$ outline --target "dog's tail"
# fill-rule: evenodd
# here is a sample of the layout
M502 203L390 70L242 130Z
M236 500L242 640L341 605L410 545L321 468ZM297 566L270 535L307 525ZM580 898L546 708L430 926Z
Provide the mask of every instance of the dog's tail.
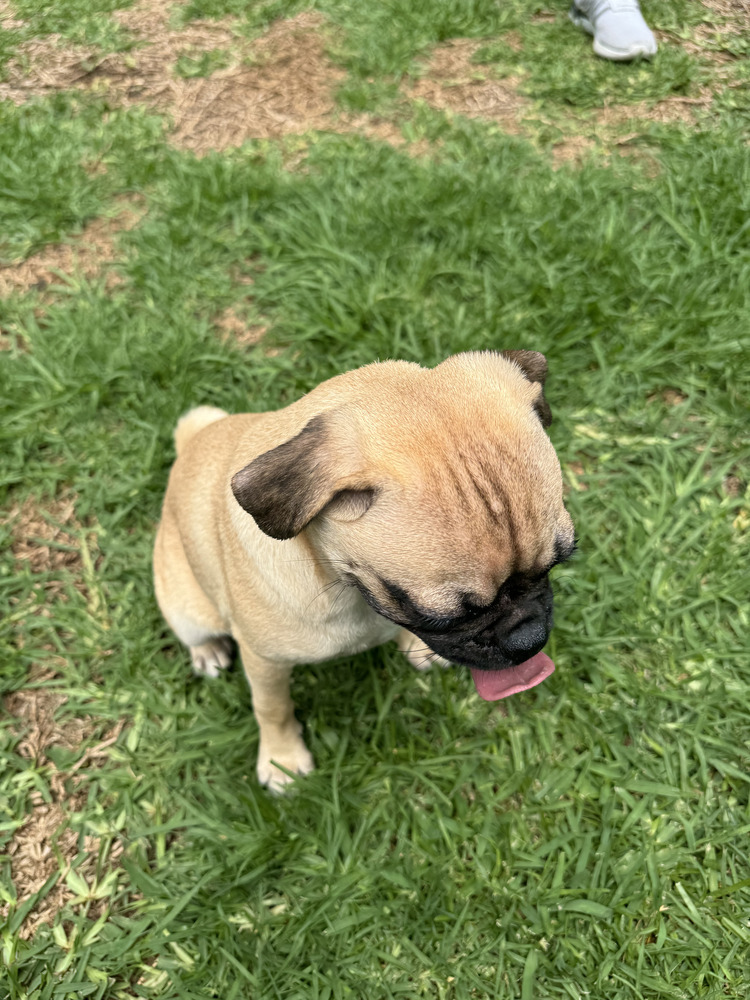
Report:
M189 440L202 429L212 423L227 416L227 411L211 406L199 406L189 411L179 419L174 432L174 437L177 455L181 453Z

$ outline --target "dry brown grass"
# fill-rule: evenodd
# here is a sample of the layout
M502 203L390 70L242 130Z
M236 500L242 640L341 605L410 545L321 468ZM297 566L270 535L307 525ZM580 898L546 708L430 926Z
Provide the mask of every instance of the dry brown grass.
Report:
M656 122L664 124L674 124L678 123L695 124L697 113L710 107L713 97L710 88L704 86L696 97L685 97L678 95L670 96L658 102L644 101L623 105L610 105L597 111L596 120L599 127L618 129L631 122Z
M491 72L472 63L472 58L483 42L472 39L454 39L434 49L423 76L407 90L408 96L421 99L433 107L470 117L494 122L509 134L530 134L531 130L525 125L524 118L534 106L530 100L519 93L520 78L515 76L493 80ZM555 165L579 162L593 150L600 147L628 155L633 151L626 145L640 133L640 126L647 122L695 124L698 113L710 107L712 96L710 88L704 87L696 97L673 96L657 102L643 101L634 104L612 105L587 113L585 117L570 115L567 124L554 123L568 132L552 145L552 155ZM520 39L510 39L514 47L520 46ZM629 127L630 131L623 137L622 130ZM535 118L540 111L534 108Z
M230 340L241 347L251 347L259 343L269 328L269 324L257 323L249 323L240 313L236 307L228 307L215 319L214 324L218 331L221 339L226 341Z
M522 131L523 114L531 103L518 92L518 77L508 77L502 80L494 79L470 61L483 42L475 39L454 39L435 48L425 68L424 75L414 82L407 92L409 96L423 100L432 107L471 117L494 121L509 133L518 134Z
M91 48L63 46L57 37L26 44L9 66L9 80L0 86L0 95L20 103L32 95L70 87L105 91L119 104L144 104L169 115L173 120L172 142L199 154L236 146L251 138L271 138L327 126L334 108L333 90L346 74L331 64L325 54L325 41L319 30L323 19L311 12L274 23L262 37L251 41L235 34L232 20L193 22L178 30L169 29L169 8L156 0L141 0L132 9L115 13L118 22L132 33L138 43L132 51L99 57ZM214 49L226 50L230 64L208 77L182 78L174 70L181 52L204 52Z
M171 141L198 154L237 146L248 139L276 138L312 130L354 131L420 155L431 152L426 143L408 144L396 123L375 116L336 113L334 92L346 74L328 59L322 17L310 12L275 22L266 33L252 41L239 35L232 19L192 22L177 30L169 27L169 8L158 0L140 0L131 8L113 15L137 42L133 51L100 57L89 48L64 46L55 37L24 45L18 59L11 62L8 81L0 86L0 95L20 102L32 94L69 87L104 91L119 104L145 104L172 118ZM470 62L482 41L457 38L435 47L420 78L403 87L405 97L421 99L433 107L469 117L493 121L510 134L524 133L524 117L533 104L519 92L519 77L498 78ZM555 162L579 161L598 141L615 142L611 133L635 121L695 122L697 112L711 105L711 91L706 86L696 98L670 97L662 101L610 106L594 113L593 128L565 137L552 148ZM229 65L207 77L182 78L174 71L181 52L201 53L215 49L225 52ZM733 31L750 17L750 0L703 0L708 13L731 19ZM520 49L521 37L511 32L503 37L512 48ZM540 11L534 20L555 20L554 12ZM23 275L27 286L39 279Z
M35 96L83 85L90 75L92 67L96 64L96 52L92 47L74 45L57 35L52 35L26 42L20 46L15 57L8 63L5 82L0 83L0 98L20 104Z
M149 42L127 57L111 56L98 67L96 74L121 101L147 104L173 117L172 141L197 153L236 146L251 138L272 138L323 126L334 107L333 88L346 74L332 66L325 55L319 15L307 13L274 24L264 35L253 41L235 38L229 22L195 22L178 31L168 30L163 5L147 0L119 16L122 23ZM228 48L231 64L207 78L182 79L173 72L178 56L186 48L205 51L215 48Z
M703 6L711 13L735 22L737 26L737 30L750 29L750 0L701 0Z
M43 293L43 299L50 299L50 286L81 276L89 280L99 277L106 269L106 286L111 289L120 281L119 277L112 265L121 260L116 241L118 233L134 228L145 214L145 199L135 194L116 198L119 210L115 215L93 219L80 234L63 243L49 245L20 262L0 267L0 296L6 296L13 292L36 290Z
M73 862L82 851L85 857L75 870L90 885L103 864L106 870L113 869L123 849L121 843L102 844L98 837L80 836L68 826L70 817L85 801L85 785L90 769L103 760L125 724L121 719L96 746L87 749L66 772L56 767L49 752L57 747L75 754L98 729L92 718L57 718L66 696L48 685L66 665L53 646L45 646L45 658L31 669L28 686L5 697L3 708L15 721L14 729L19 737L17 752L32 763L45 777L49 793L34 792L31 797L31 810L20 827L15 830L5 850L9 858L18 906L39 890L56 870L61 874L56 884L28 915L20 932L22 938L30 938L40 923L51 922L58 911L76 897L76 891L64 882ZM69 493L41 504L31 498L12 507L3 520L10 526L10 549L18 566L27 565L33 574L44 575L43 603L28 606L28 614L50 616L52 602L65 599L62 576L66 576L80 592L87 594L87 566L96 550L94 538L90 535L84 549L85 529L75 515L75 495ZM0 908L0 917L6 916L8 905Z
M27 564L33 574L56 573L63 569L79 572L83 569L78 540L82 527L75 515L75 495L69 494L49 501L43 508L32 498L28 498L21 504L14 505L3 520L11 526L11 551L16 560Z
M73 863L81 852L86 856L75 870L90 886L103 870L114 870L124 847L118 840L104 845L98 837L78 834L68 826L70 815L82 806L86 796L87 770L98 765L107 755L108 749L117 739L125 723L121 719L96 745L88 749L67 772L60 771L49 757L49 751L56 747L75 752L96 731L96 724L90 718L56 719L59 708L67 701L60 692L41 685L57 676L53 670L33 671L29 686L4 698L4 710L16 720L16 728L20 736L17 752L44 772L48 781L49 793L34 792L31 797L31 810L21 826L15 830L5 850L10 860L11 878L16 891L17 905L21 905L40 889L53 873L60 872L58 881L28 914L20 930L20 937L29 939L41 923L53 923L56 914L76 897L76 892L64 881ZM9 908L7 904L0 907L0 918L7 916ZM88 911L90 916L96 916L96 903Z
M15 12L8 0L0 0L0 24L4 30L9 31L20 28L25 27L25 22L15 16Z
M28 498L21 504L16 503L2 517L2 522L10 528L10 549L19 572L25 567L41 578L27 607L28 614L50 617L52 605L57 601L65 602L68 598L68 588L72 588L84 597L92 614L100 611L101 599L96 573L99 557L96 531L93 526L82 525L75 513L76 496L68 492L43 504L33 498Z

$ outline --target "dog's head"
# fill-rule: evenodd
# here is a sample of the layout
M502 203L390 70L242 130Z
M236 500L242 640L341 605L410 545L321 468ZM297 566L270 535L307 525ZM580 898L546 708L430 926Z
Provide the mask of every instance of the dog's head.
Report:
M231 483L236 499L266 534L279 539L291 538L306 529L312 544L378 613L416 634L434 651L452 661L482 670L502 670L530 661L546 643L552 626L552 593L548 576L550 569L570 555L574 547L573 524L564 506L560 465L545 430L552 418L542 390L547 367L544 357L534 352L472 352L454 356L431 370L400 362L384 362L338 377L336 391L325 395L328 405L292 439L258 457L235 475Z

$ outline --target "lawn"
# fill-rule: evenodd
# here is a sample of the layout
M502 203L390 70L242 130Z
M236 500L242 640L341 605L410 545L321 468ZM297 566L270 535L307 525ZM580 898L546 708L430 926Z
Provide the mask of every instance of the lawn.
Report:
M661 47L652 65L613 66L597 60L559 2L423 0L408 5L292 0L193 0L185 4L7 0L0 32L0 608L0 915L3 999L323 1000L413 998L519 1000L747 1000L750 989L750 94L748 5L742 0L644 2ZM549 358L548 401L580 551L553 574L557 621L548 649L558 669L543 685L496 705L481 702L464 670L414 672L393 646L294 672L293 693L318 768L283 798L269 796L254 778L257 735L246 682L238 665L214 682L191 677L188 655L163 624L151 592L151 550L179 414L201 402L235 411L280 408L335 373L391 356L433 365L458 350L539 349Z

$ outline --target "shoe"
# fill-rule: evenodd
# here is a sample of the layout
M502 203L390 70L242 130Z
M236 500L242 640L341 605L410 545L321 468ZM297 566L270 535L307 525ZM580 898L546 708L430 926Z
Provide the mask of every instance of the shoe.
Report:
M596 54L604 58L616 61L626 61L638 58L650 58L657 52L657 44L655 38L642 16L637 0L575 0L570 11L570 19L594 37L593 47Z

